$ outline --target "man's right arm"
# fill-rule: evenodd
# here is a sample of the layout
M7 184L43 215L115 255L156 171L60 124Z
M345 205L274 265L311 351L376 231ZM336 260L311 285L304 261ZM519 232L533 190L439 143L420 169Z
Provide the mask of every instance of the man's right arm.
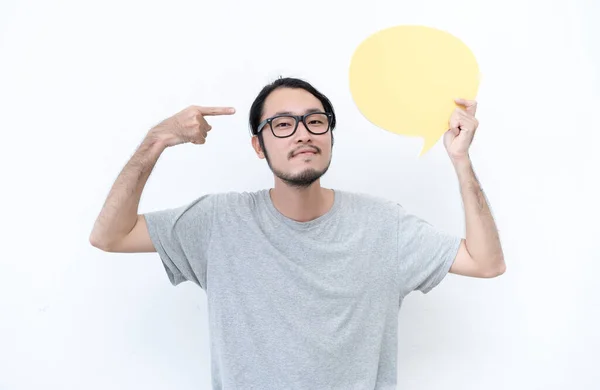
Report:
M138 214L138 208L142 192L147 181L162 152L168 147L184 143L204 144L208 133L212 128L205 120L204 116L230 115L236 112L232 107L207 107L191 106L163 121L151 130L121 172L112 187L101 211L95 222L89 241L95 247L108 252L120 252L124 253L143 252L156 252L143 215Z
M149 134L144 140L135 153L122 170L112 187L101 211L95 222L93 230L90 236L90 243L95 247L108 252L156 252L150 238L144 217L138 214L138 207L143 189L155 165L166 146L160 137Z

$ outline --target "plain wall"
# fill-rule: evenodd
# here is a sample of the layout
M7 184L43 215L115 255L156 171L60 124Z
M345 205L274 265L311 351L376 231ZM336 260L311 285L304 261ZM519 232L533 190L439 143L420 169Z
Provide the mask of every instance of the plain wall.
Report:
M423 140L395 135L373 126L359 113L349 93L348 68L352 54L361 41L380 29L402 24L419 24L443 29L461 38L477 56L483 76L478 96L480 125L471 150L472 161L498 223L508 268L504 276L488 280L449 275L431 294L411 293L400 312L398 389L596 389L600 380L599 229L600 53L598 20L600 7L595 1L383 1L180 1L158 2L130 1L2 1L0 8L0 228L0 389L208 389L211 382L206 294L191 282L172 288L157 254L107 254L91 246L87 237L117 175L152 126L191 104L236 106L236 115L209 119L213 127L205 145L184 145L168 149L161 157L143 193L140 212L179 206L207 192L255 190L273 185L273 177L265 161L257 158L251 147L247 123L249 106L262 86L281 75L305 78L331 98L339 119L331 169L321 181L324 186L369 193L395 200L412 212L455 234L464 233L464 217L456 176L441 141L425 156L417 158Z

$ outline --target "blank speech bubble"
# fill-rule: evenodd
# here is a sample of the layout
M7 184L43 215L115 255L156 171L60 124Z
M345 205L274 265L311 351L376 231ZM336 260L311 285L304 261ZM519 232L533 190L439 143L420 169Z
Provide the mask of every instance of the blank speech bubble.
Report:
M431 149L449 127L448 122L452 113L457 106L453 99L460 98L475 100L480 80L480 71L475 57L469 48L459 39L444 31L424 26L402 25L384 29L368 37L356 49L351 60L349 75L350 90L355 103L363 116L373 124L385 130L401 135L422 137L424 141L419 157Z

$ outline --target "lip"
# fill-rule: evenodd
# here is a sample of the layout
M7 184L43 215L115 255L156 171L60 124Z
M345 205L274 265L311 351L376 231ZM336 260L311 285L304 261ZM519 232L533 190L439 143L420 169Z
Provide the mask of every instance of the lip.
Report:
M297 152L294 156L294 157L303 155L307 154L316 155L316 152L313 150L302 150L304 151Z

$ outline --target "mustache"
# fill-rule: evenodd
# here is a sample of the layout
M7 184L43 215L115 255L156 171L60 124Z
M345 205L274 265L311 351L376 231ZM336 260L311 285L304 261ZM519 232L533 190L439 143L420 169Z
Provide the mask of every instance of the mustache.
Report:
M288 157L291 158L296 155L298 151L303 150L311 149L317 154L321 152L321 151L318 147L311 145L309 146L302 146L295 149L289 153Z

